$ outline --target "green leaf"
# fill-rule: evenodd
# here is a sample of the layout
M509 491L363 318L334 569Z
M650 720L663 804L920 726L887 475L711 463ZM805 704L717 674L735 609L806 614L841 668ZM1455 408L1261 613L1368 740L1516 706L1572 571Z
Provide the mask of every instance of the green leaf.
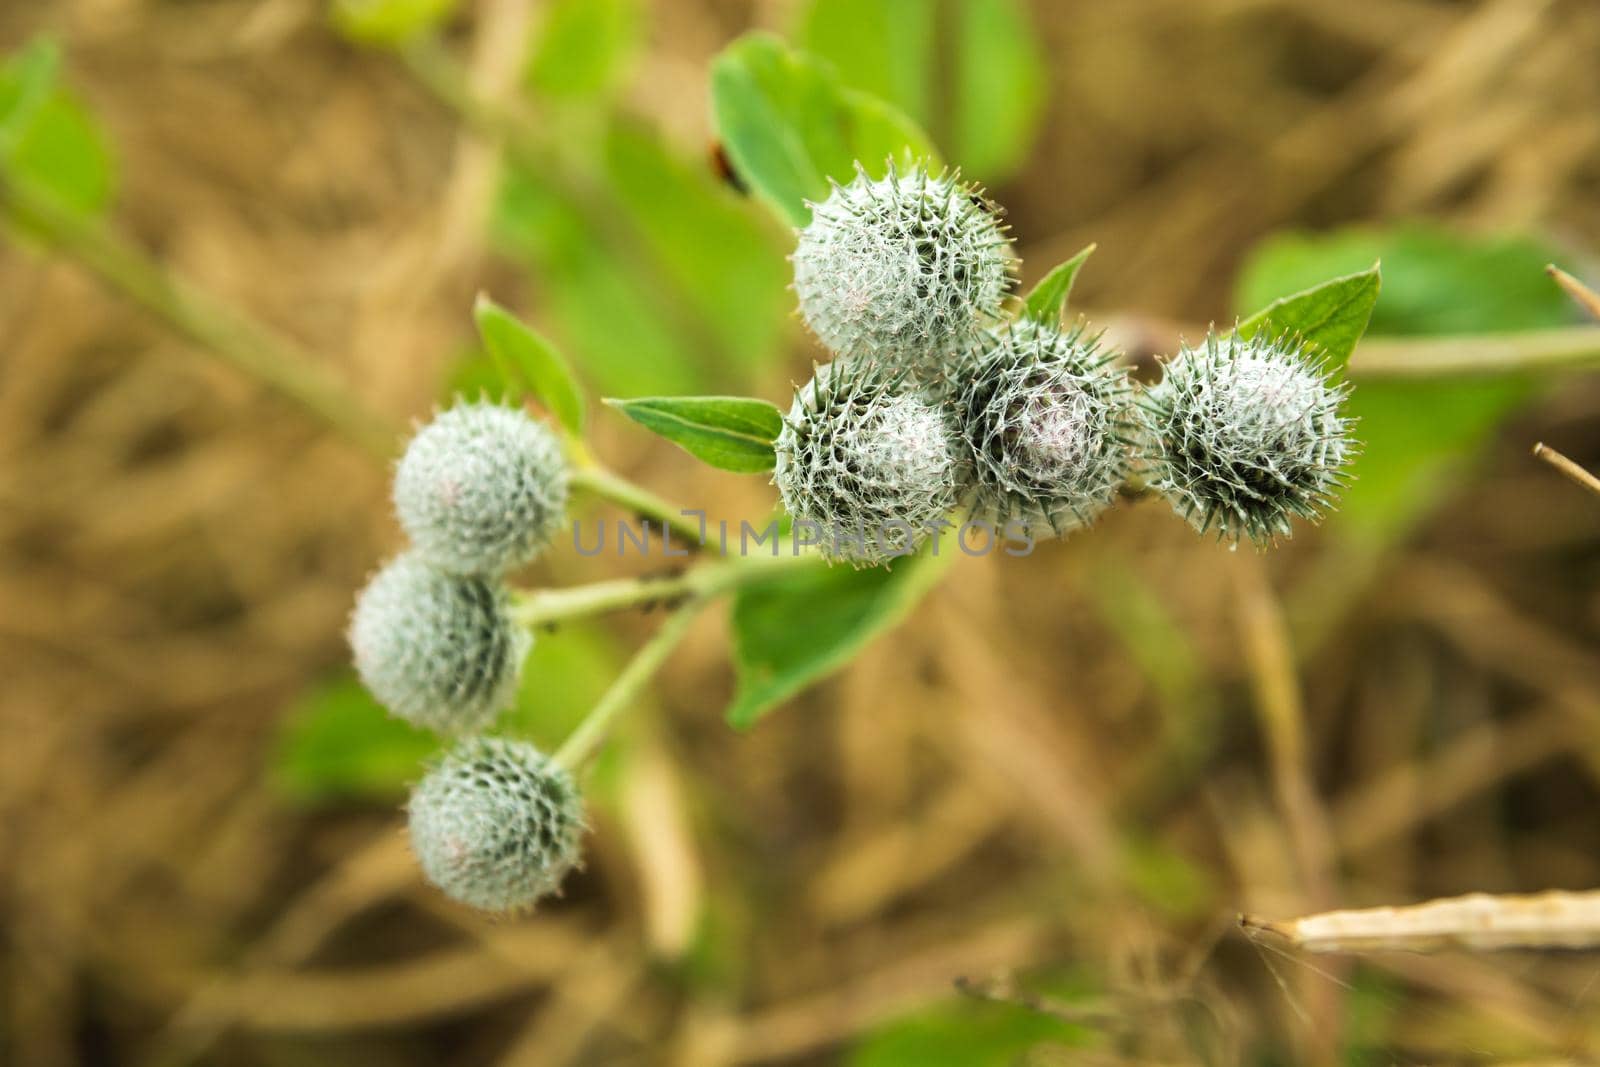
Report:
M1381 287L1380 268L1376 263L1367 270L1328 281L1276 301L1238 324L1236 333L1245 340L1264 332L1268 337L1293 336L1305 342L1330 370L1339 371L1347 364L1354 349L1366 330Z
M744 587L735 596L732 613L734 656L738 687L726 719L739 730L751 726L776 705L846 665L874 637L898 624L945 571L958 550L947 536L938 555L929 551L897 561L893 566L856 570L841 566L804 568Z
M520 404L527 392L520 382L508 382L499 362L492 357L479 344L474 344L456 353L447 365L437 400L443 405L449 405L460 397L486 397L490 402L507 405Z
M795 37L801 46L833 64L845 85L877 96L902 110L925 129L936 131L965 172L991 180L1005 177L1025 159L1038 130L1047 89L1042 49L1025 5L1017 0L957 0L941 4L918 0L810 0L799 8Z
M1352 481L1340 496L1335 526L1380 541L1399 536L1444 501L1463 479L1499 424L1538 393L1534 382L1524 376L1428 381L1358 382L1345 409L1356 420L1355 435L1363 449L1352 465Z
M368 800L394 801L419 778L428 760L448 743L394 717L375 701L351 671L342 671L310 688L285 715L272 759L273 780L282 791L299 801ZM527 738L551 750L572 730L613 680L623 660L605 632L596 627L573 623L554 633L539 633L524 668L516 704L497 725L496 731Z
M456 11L459 0L334 0L331 15L335 28L348 39L363 44L390 47L403 44L439 29Z
M792 35L798 46L832 65L844 85L888 101L928 129L934 124L934 80L938 57L935 30L936 5L923 0L811 0L799 6Z
M1026 5L1017 0L966 0L957 6L956 29L946 37L956 49L956 82L954 91L946 95L954 111L948 124L932 122L933 130L950 129L953 157L968 172L994 182L1014 172L1026 161L1042 122L1048 87L1041 37L1032 23Z
M559 352L550 342L484 294L480 294L475 305L474 315L481 338L509 384L520 383L554 415L562 426L572 435L581 437L585 414L584 398L571 369Z
M1577 316L1566 296L1542 273L1545 264L1562 253L1544 241L1524 236L1483 236L1463 234L1436 225L1412 224L1391 229L1358 227L1317 234L1291 233L1269 238L1251 254L1236 283L1236 308L1258 307L1333 275L1358 270L1381 259L1383 268L1383 294L1372 314L1370 333L1383 336L1416 336L1528 329L1565 324Z
M627 65L641 38L643 30L639 0L551 0L542 6L539 37L530 57L526 77L529 87L549 97L582 97L600 95L619 84Z
M769 366L782 345L790 308L789 277L780 250L783 238L753 206L716 181L702 160L692 162L671 151L660 133L630 120L609 123L599 142L573 147L574 152L604 151L603 169L579 191L550 171L508 167L492 228L497 246L536 274L541 319L589 380L611 393L681 394L739 387Z
M792 225L803 226L811 216L806 201L821 201L830 193L828 180L849 181L858 160L873 176L883 176L891 160L904 165L918 159L935 166L939 157L928 138L915 123L887 102L865 93L845 88L831 68L808 54L790 49L775 37L757 33L744 36L726 48L712 64L711 90L714 121L729 161L745 183Z
M1436 226L1417 224L1390 230L1358 228L1317 235L1293 234L1272 238L1255 252L1240 275L1236 304L1255 307L1333 274L1382 259L1384 295L1373 310L1369 330L1373 335L1427 335L1533 329L1571 323L1577 314L1558 288L1549 284L1542 268L1560 252L1530 237L1469 237ZM1527 376L1509 375L1466 380L1358 381L1345 410L1357 419L1356 436L1364 445L1330 526L1375 544L1401 536L1447 495L1500 422L1536 392Z
M688 160L674 154L658 132L629 121L615 121L607 133L604 146L606 173L622 211L638 235L630 252L638 259L641 249L686 313L691 313L712 343L701 345L706 355L718 357L706 377L725 389L739 381L752 380L771 366L781 351L792 308L791 273L783 254L782 239L764 216L710 175L703 159ZM639 391L640 384L631 382L628 391Z
M1071 1063L1064 1048L1086 1046L1093 1038L1087 1026L1066 1022L1052 1014L1013 1004L950 999L881 1024L865 1034L844 1062L849 1067L929 1067L936 1064L966 1067L1013 1067L1033 1063ZM1081 981L1057 981L1040 990L1037 982L1029 982L1030 991L1071 1002L1088 999L1087 983ZM1030 1058L1029 1053L1038 1047L1040 1055Z
M554 631L537 633L529 658L524 662L517 702L497 726L495 731L526 738L550 752L576 727L613 681L626 660L604 625L594 622L571 622Z
M1406 1008L1407 1000L1405 982L1397 976L1358 962L1349 977L1340 1043L1344 1051L1341 1061L1347 1067L1376 1067L1396 1061L1393 1052L1398 1040L1396 1030L1404 1026L1412 1014Z
M1053 326L1059 324L1064 315L1070 293L1077 275L1088 258L1095 250L1098 245L1091 243L1069 259L1051 270L1044 278L1040 280L1026 298L1023 310L1024 317L1040 323Z
M403 795L407 785L417 779L426 760L441 747L439 739L392 716L373 699L352 672L345 671L313 687L286 715L274 756L273 769L276 782L288 795L303 801L321 801L337 798L381 799L386 801Z
M60 48L53 40L42 38L35 40L8 60L0 72L0 154L11 151L55 92L57 87L60 67Z
M52 41L39 39L0 65L0 168L12 179L22 181L48 195L73 214L87 218L100 214L110 202L114 186L112 160L102 133L91 115L69 92L58 84L59 51Z
M571 197L537 172L508 167L498 204L492 232L499 248L532 270L539 288L541 315L586 377L602 391L695 392L714 379L700 349L681 336L661 305L663 285L641 268L637 249L619 249Z
M775 461L773 444L782 429L782 416L778 409L767 401L752 398L713 396L705 397L650 397L631 399L607 398L605 403L712 466L735 472L752 473L771 470Z

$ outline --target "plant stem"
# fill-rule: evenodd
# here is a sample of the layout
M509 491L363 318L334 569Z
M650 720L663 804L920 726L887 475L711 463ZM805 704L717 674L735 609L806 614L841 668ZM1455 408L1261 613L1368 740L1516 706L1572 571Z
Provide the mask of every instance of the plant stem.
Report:
M1600 326L1580 326L1529 331L1420 338L1372 338L1361 341L1350 361L1351 374L1362 379L1393 378L1424 378L1575 369L1600 365Z
M572 488L611 502L642 518L656 520L687 548L693 550L701 546L701 527L683 516L682 511L651 492L591 461L580 460L571 477Z
M754 556L704 563L682 573L611 580L562 589L542 590L518 595L511 614L517 624L530 628L600 615L639 606L678 601L687 597L705 601L788 568L814 565L819 558L813 554L788 554Z
M555 762L570 771L576 771L597 750L618 715L634 703L642 689L684 637L690 624L707 601L703 598L695 598L678 608L636 654L554 755Z
M81 218L0 165L0 213L97 277L107 287L146 309L209 353L249 375L284 398L293 401L374 455L384 459L394 454L401 430L369 407L293 342L211 297L170 271L98 222Z
M695 586L697 570L683 574L610 580L562 589L542 590L520 596L512 608L512 617L517 624L530 628L599 615L646 604L675 601L689 594Z
M1600 496L1600 479L1589 471L1561 453L1541 443L1536 444L1532 450L1534 455L1543 460L1576 484Z
M1550 263L1546 268L1547 274L1585 310L1596 319L1600 319L1600 294L1591 289L1576 277Z

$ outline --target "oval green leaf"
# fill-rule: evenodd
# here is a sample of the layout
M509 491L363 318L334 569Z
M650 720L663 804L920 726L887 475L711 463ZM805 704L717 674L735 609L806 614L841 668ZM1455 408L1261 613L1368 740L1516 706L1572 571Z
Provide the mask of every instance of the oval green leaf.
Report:
M902 165L918 160L937 166L938 155L927 135L898 109L876 97L844 87L831 67L811 55L790 48L774 36L757 33L740 38L723 51L713 63L711 78L712 115L727 157L740 178L792 226L804 226L810 219L809 201L820 201L830 193L829 179L845 182L853 176L857 160L874 176L882 176L891 160Z
M1385 266L1384 297L1371 316L1372 336L1395 337L1477 334L1556 327L1574 321L1577 313L1557 287L1550 284L1542 269L1560 250L1532 237L1467 235L1428 224L1412 224L1393 229L1355 228L1320 234L1282 234L1264 243L1247 262L1238 283L1237 306L1252 307L1321 278L1381 259ZM1479 378L1407 380L1360 380L1347 405L1363 447L1332 523L1373 546L1388 543L1405 535L1450 493L1463 471L1482 454L1496 427L1537 392L1537 378L1524 373Z
M338 798L378 798L389 800L404 796L407 785L417 779L426 760L437 752L441 744L435 736L390 715L364 688L352 671L343 671L308 688L284 718L272 765L274 781L287 794L301 801L322 801Z
M1332 370L1342 370L1366 330L1381 287L1380 267L1376 263L1368 270L1334 279L1279 300L1241 322L1236 329L1237 336L1248 339L1264 331L1271 337L1286 335L1298 337L1314 349L1314 353Z
M1028 6L1020 0L962 0L942 3L925 0L806 0L798 8L794 25L796 44L832 64L845 84L888 101L925 128L945 131L941 139L950 157L964 172L987 182L1005 178L1024 162L1039 129L1048 90L1042 43Z
M1065 312L1069 296L1077 275L1089 256L1095 251L1097 245L1091 243L1069 259L1051 270L1046 276L1037 283L1024 301L1023 316L1036 322L1053 326L1059 324Z
M737 690L725 717L734 728L746 729L781 702L845 666L873 638L901 622L951 563L958 551L951 538L946 539L938 556L927 550L886 567L857 570L842 566L804 568L741 588L734 598L732 617Z
M336 29L347 38L360 44L382 47L398 47L437 30L456 13L459 0L335 0L331 12L332 21Z
M101 215L111 198L115 179L111 154L96 120L59 81L60 53L55 43L41 37L0 64L0 179L26 184L28 193L49 197L54 206L81 220Z
M607 399L605 403L712 466L733 472L753 473L771 470L775 461L773 444L783 427L780 410L765 400L738 397L710 396L706 397L653 397L630 399Z
M485 295L479 294L474 313L480 336L508 385L515 390L529 392L554 415L562 427L575 436L581 435L585 414L583 395L569 366L554 345Z
M640 0L552 0L541 6L541 26L526 67L525 82L531 89L546 96L576 99L598 97L620 86L645 31Z

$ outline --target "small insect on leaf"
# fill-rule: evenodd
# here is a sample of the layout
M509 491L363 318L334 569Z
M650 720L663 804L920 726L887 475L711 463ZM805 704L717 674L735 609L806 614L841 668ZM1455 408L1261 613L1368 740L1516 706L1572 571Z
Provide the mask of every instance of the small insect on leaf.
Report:
M713 174L719 182L731 188L742 195L748 195L750 191L749 186L733 167L724 145L718 141L712 141L708 148L708 163Z

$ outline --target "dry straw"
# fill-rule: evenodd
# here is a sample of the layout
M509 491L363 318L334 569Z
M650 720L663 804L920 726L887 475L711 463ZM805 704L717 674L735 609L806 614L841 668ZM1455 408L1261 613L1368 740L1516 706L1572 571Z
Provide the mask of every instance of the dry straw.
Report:
M1380 951L1430 952L1453 947L1478 951L1522 949L1580 949L1600 947L1600 891L1571 892L1551 891L1537 894L1501 896L1478 893L1408 906L1332 911L1279 922L1242 914L1239 925L1253 935L1262 931L1276 935L1311 953L1344 953Z

